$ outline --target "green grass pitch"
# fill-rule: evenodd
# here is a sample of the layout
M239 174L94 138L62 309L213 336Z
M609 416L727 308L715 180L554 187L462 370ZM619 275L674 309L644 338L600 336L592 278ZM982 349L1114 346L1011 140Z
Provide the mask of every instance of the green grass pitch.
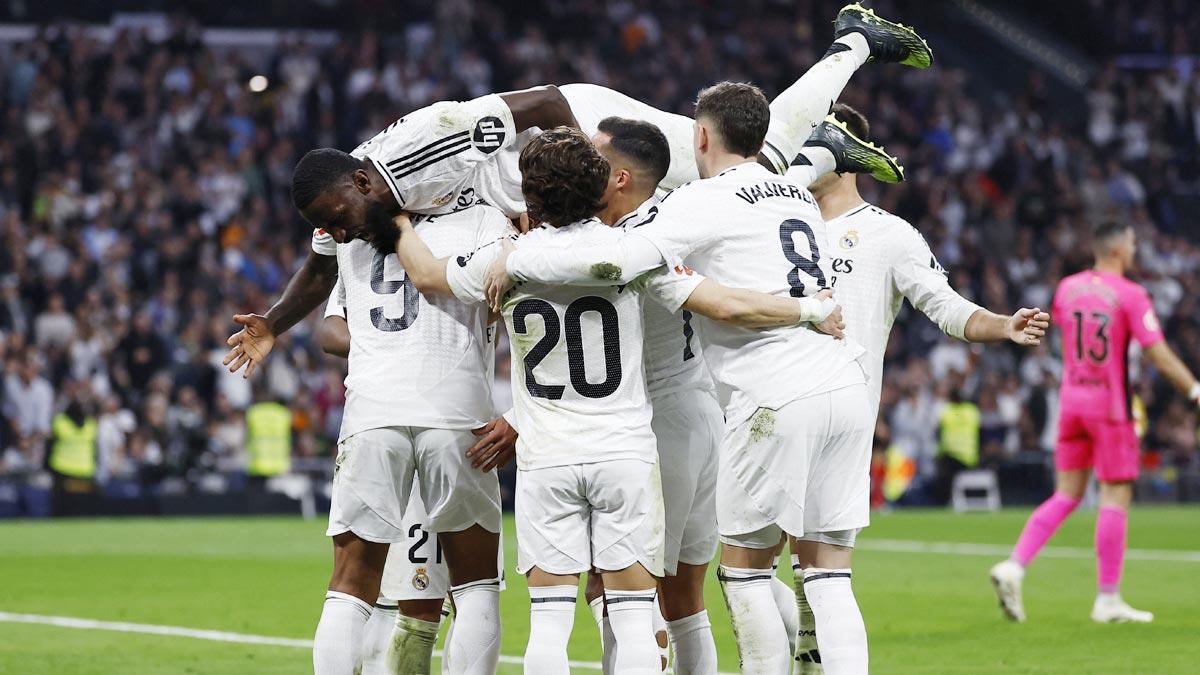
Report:
M1152 625L1094 625L1088 618L1094 587L1094 561L1086 557L1041 557L1030 571L1025 585L1029 623L1015 626L1001 619L985 574L997 555L922 550L921 542L950 542L1008 546L1016 536L1028 511L957 515L941 511L906 511L876 516L856 555L855 587L868 625L873 673L1196 673L1200 555L1178 560L1152 551L1200 551L1200 508L1137 508L1130 517L1130 548L1150 551L1126 564L1124 595L1135 606L1156 612ZM289 518L86 520L0 523L0 611L165 625L307 639L315 627L332 559L321 523ZM0 674L311 673L310 652L299 648L247 645L174 637L0 622ZM527 637L527 595L522 580L510 573L514 554L511 521L506 524L510 585L503 596L504 654L520 656ZM724 672L737 672L736 650L717 584L710 579L708 601ZM570 645L573 660L598 661L598 635L582 601ZM1051 545L1084 552L1091 547L1094 513L1081 512L1067 523ZM883 540L902 540L909 551L884 550ZM500 672L519 673L519 665L503 665Z

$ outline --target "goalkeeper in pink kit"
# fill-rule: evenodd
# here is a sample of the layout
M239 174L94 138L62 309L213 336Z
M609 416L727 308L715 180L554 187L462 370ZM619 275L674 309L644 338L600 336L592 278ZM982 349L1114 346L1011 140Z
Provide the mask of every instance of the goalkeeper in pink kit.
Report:
M1130 341L1136 340L1153 367L1195 404L1200 398L1200 383L1167 345L1147 290L1123 276L1133 264L1136 249L1133 229L1126 224L1104 223L1093 232L1094 268L1064 278L1057 287L1052 310L1053 319L1062 332L1063 369L1055 460L1056 492L1030 515L1010 558L992 567L991 578L1005 615L1014 621L1025 621L1020 585L1026 568L1061 524L1074 511L1083 496L1091 470L1100 484L1100 503L1095 535L1099 590L1090 616L1096 622L1150 622L1154 615L1131 607L1121 599L1118 591L1126 545L1127 513L1132 497L1132 484L1139 471L1139 448L1131 412L1127 358Z

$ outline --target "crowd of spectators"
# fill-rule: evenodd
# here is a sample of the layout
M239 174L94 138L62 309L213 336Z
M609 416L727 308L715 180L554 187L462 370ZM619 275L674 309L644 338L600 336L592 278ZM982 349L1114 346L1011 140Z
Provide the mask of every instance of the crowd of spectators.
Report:
M0 51L0 344L5 368L0 446L0 479L22 479L42 471L53 414L69 408L98 420L98 486L120 493L185 492L245 469L243 411L258 397L283 401L293 410L296 455L329 458L341 418L344 363L321 354L313 338L316 314L279 340L267 368L248 381L220 366L233 313L265 310L306 254L310 232L289 203L290 173L300 153L317 146L351 147L412 109L435 102L550 82L590 81L619 89L661 108L686 113L698 88L722 79L752 80L772 95L788 85L825 51L837 4L828 1L715 3L563 0L549 3L538 21L513 21L495 2L435 2L436 10L391 33L358 32L321 48L301 32L283 37L267 59L206 45L195 22L177 18L164 41L133 30L118 31L111 43L88 37L76 25L48 25L34 40L6 43ZM1200 367L1200 254L1196 216L1179 209L1181 196L1195 191L1200 118L1200 77L1186 68L1135 72L1104 64L1077 113L1048 104L1043 77L985 102L971 92L972 72L941 62L927 72L868 65L853 78L842 99L870 117L873 136L905 160L910 181L896 187L862 184L867 199L907 219L924 234L960 292L997 311L1048 305L1058 279L1087 263L1087 231L1098 219L1121 218L1135 225L1139 239L1139 279L1150 288L1169 336L1187 363ZM933 471L941 404L955 395L974 402L980 410L981 461L990 464L1052 449L1058 375L1057 342L1028 352L1002 346L979 349L945 338L924 318L906 309L888 347L880 439L916 459L920 476ZM1146 445L1164 466L1192 463L1195 423L1191 410L1155 377L1141 377L1137 389L1150 414ZM268 77L268 89L254 92L246 84L255 73Z

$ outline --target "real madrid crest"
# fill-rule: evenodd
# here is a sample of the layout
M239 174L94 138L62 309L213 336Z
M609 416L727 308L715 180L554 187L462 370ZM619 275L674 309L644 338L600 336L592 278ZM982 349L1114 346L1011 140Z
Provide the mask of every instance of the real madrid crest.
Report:
M429 587L430 580L425 567L418 567L415 570L412 580L412 584L415 589L419 591L424 591Z
M850 229L843 235L839 241L839 244L841 248L849 250L857 246L860 238L857 229Z
M455 192L452 191L442 196L432 200L432 204L436 207L441 207L447 205L452 199Z

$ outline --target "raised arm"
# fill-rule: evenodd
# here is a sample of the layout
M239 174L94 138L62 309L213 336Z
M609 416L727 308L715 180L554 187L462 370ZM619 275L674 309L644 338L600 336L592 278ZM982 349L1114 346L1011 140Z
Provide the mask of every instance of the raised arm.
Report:
M264 315L248 314L234 316L234 322L244 327L227 340L230 350L223 361L233 373L246 366L243 377L249 377L265 359L273 347L275 338L288 330L321 304L329 295L337 279L337 256L319 254L310 251L305 262L288 283L281 298Z
M1147 357L1159 372L1163 374L1172 385L1179 391L1185 394L1193 404L1200 404L1200 383L1191 371L1163 340L1143 350Z
M544 130L560 126L579 127L567 100L555 85L546 85L517 91L501 93L500 97L509 106L518 133L534 126Z

